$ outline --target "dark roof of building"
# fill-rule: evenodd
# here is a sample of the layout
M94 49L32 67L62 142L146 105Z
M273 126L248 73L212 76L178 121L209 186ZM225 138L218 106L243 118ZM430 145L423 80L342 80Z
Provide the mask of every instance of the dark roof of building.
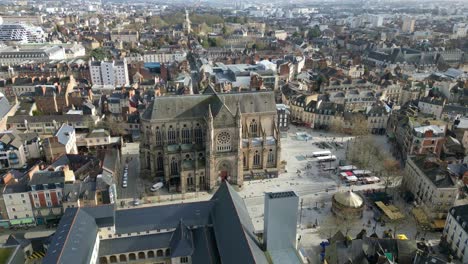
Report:
M116 233L121 234L137 232L141 232L149 230L166 229L176 228L180 219L184 219L184 223L188 226L201 225L206 225L210 223L209 215L212 209L214 202L199 202L179 204L175 204L160 206L140 208L135 208L116 211ZM136 212L139 217L135 218Z
M453 207L449 210L450 213L459 224L463 226L462 224L465 223L465 226L463 227L466 233L467 231L468 233L468 205L463 205L459 206Z
M176 229L172 234L171 241L170 240L171 256L172 258L192 255L194 250L193 235L192 233L184 223L182 219L181 219Z
M37 116L14 116L8 117L7 122L8 124L19 123L23 123L26 121L29 123L34 123L51 122L55 121L58 123L80 122L84 122L88 121L93 120L98 117L96 117L87 115L41 115Z
M0 97L0 118L3 118L9 112L11 108L10 104L7 99L6 97Z
M99 227L111 226L113 224L114 208L111 204L104 206L89 207L75 208L68 208L65 212L55 233L46 255L42 263L48 264L57 263L89 263L91 258L92 250L95 243Z
M276 112L274 92L247 92L245 93L208 94L188 96L170 96L156 97L152 103L145 111L142 116L142 119L150 120L184 118L201 118L207 116L209 106L214 117L225 107L234 115L236 112L238 102L240 105L241 113Z
M256 237L254 233L254 228L243 200L229 184L222 184L213 196L211 200L216 202L212 211L213 225L215 233L218 250L223 263L267 263L265 256L256 241Z
M37 185L54 184L58 183L62 183L63 185L64 179L64 172L62 171L39 171L35 173L34 174L28 185L30 186Z
M167 232L151 235L145 233L139 236L101 240L99 256L116 253L144 250L150 248L170 248L172 256L183 256L187 254L192 256L192 264L219 263L235 264L242 263L268 263L263 251L259 247L249 215L242 199L228 184L223 182L211 200L202 202L138 208L114 211L112 206L87 207L67 209L60 223L43 263L63 263L67 260L76 260L76 263L88 263L89 257L93 249L98 227L111 226L115 218L116 234L141 232L166 229ZM83 226L87 226L87 230L82 230ZM170 229L176 229L173 233Z

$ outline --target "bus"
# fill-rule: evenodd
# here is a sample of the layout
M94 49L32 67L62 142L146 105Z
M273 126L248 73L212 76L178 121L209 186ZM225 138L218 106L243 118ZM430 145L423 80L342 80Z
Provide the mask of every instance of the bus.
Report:
M328 155L330 156L325 156L317 157L317 160L320 162L325 162L334 161L336 160L336 156L332 155Z
M329 151L321 151L317 152L314 152L312 153L313 157L319 157L330 156L332 153Z

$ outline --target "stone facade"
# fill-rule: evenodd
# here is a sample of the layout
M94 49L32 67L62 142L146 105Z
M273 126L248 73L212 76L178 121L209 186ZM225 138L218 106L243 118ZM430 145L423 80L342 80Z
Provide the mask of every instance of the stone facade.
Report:
M204 190L210 190L216 187L221 181L226 180L240 188L243 184L244 178L253 177L260 174L271 176L276 175L280 164L280 135L275 121L276 117L276 107L273 92L265 92L230 94L215 94L212 89L210 94L187 96L177 96L157 97L152 105L146 110L141 119L141 161L142 169L149 171L153 177L164 181L165 185L171 191L182 192Z

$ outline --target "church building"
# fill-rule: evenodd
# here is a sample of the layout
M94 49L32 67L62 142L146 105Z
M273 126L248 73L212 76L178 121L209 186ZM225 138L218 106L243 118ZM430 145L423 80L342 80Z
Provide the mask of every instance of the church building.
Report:
M141 138L140 153L142 170L149 170L155 181L162 180L171 192L186 192L204 190L212 190L225 180L238 187L242 187L245 178L251 178L260 175L272 177L277 175L280 163L280 134L275 121L276 115L276 106L273 92L255 92L218 94L213 89L208 89L204 94L187 96L167 96L157 97L146 110L141 117Z

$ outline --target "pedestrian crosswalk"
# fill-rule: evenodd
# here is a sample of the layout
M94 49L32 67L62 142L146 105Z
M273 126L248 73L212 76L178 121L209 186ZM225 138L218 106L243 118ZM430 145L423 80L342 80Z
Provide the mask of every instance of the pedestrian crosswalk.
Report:
M28 260L38 259L42 259L45 255L45 253L43 252L34 252L31 254L32 255L28 257Z

